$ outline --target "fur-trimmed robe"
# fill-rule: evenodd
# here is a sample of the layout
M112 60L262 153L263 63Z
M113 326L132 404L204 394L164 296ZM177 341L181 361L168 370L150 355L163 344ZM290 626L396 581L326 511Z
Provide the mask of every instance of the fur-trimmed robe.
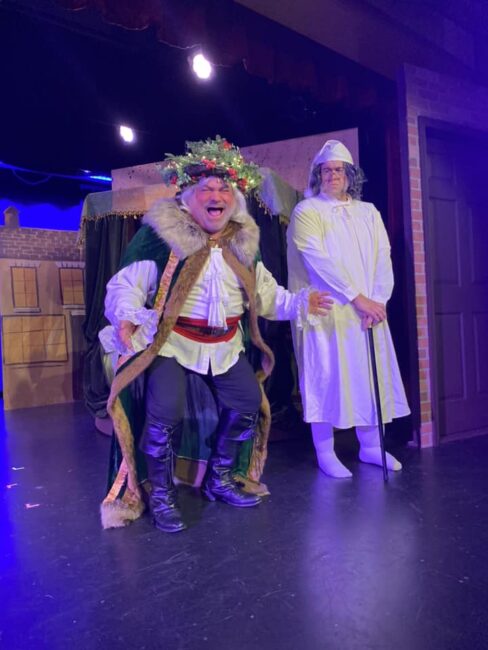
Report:
M121 268L141 260L152 260L157 264L159 288L154 305L162 314L154 340L147 349L131 357L118 371L113 381L107 406L122 455L117 473L101 506L102 526L107 528L124 526L141 515L145 508L137 469L134 437L131 425L132 414L130 385L147 369L156 357L174 326L191 289L199 276L210 253L209 236L175 200L162 200L144 216L143 225L131 242L122 260ZM229 222L219 242L224 259L240 280L248 301L249 329L252 343L262 351L262 370L257 373L261 384L271 371L274 363L273 354L262 338L258 328L255 292L255 265L259 244L259 230L251 216L246 213L237 213ZM247 486L258 485L264 466L270 423L270 407L263 390L258 430L245 479Z

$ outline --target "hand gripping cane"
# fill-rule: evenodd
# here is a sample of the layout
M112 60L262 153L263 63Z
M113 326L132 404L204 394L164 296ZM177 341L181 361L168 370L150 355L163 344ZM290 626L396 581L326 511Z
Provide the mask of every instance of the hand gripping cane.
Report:
M368 335L369 348L372 370L375 397L380 443L383 473L384 482L388 482L388 472L386 458L384 439L384 435L385 435L382 415L380 395L378 375L377 369L375 349L373 327L371 326L367 329Z

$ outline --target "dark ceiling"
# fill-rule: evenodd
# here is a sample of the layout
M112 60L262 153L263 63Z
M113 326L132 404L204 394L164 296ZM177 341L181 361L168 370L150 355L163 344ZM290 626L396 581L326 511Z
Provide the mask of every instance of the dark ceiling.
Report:
M33 2L4 0L0 5L0 65L3 93L0 129L1 161L39 170L69 173L83 168L105 173L114 168L160 160L167 151L181 152L185 140L205 138L219 133L242 146L300 136L357 125L358 112L337 102L321 103L306 92L291 91L285 84L271 84L247 73L242 64L218 68L216 78L210 82L198 82L190 71L187 61L188 51L159 43L151 31L129 31L105 24L97 12L68 12L48 0ZM131 124L138 132L138 141L134 146L123 145L116 133L116 126L121 123ZM326 48L320 48L326 64L328 54ZM358 78L368 74L357 67ZM338 60L330 53L331 65Z

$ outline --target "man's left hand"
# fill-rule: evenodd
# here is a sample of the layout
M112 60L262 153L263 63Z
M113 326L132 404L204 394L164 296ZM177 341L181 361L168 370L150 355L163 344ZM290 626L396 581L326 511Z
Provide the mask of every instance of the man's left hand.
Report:
M313 315L326 316L332 307L333 303L333 300L330 296L329 292L321 291L312 291L309 295L309 313Z
M377 323L371 316L363 315L361 318L361 329L365 331L370 328L375 324L377 324Z

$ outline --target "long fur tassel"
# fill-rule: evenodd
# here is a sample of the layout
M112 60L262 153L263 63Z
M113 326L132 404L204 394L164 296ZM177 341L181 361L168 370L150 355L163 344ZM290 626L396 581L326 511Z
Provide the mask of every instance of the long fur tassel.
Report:
M262 396L258 423L258 427L254 441L250 462L247 475L252 481L259 482L264 470L265 463L267 458L267 446L271 424L271 409L269 401L265 393L263 383L266 377L264 371L259 371L256 374L260 387Z
M103 501L100 507L101 522L104 529L117 528L124 527L141 516L145 509L145 505L141 499L133 503L127 503L122 499L117 499L110 502Z

